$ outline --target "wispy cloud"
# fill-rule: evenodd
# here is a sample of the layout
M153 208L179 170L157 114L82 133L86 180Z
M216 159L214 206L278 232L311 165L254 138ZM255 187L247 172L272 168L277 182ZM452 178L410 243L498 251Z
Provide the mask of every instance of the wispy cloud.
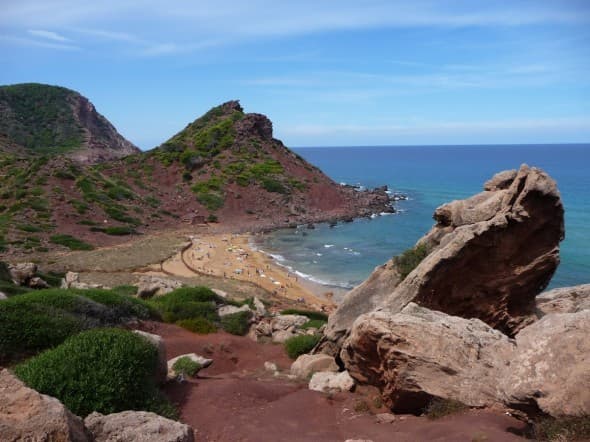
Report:
M116 41L120 42L137 43L145 43L145 41L135 35L125 32L114 31L110 30L98 29L92 29L72 28L72 31L76 33L96 38L101 40Z
M590 131L590 116L578 116L580 117L560 118L518 119L469 121L405 122L373 125L341 124L334 125L328 124L309 124L285 126L281 127L281 133L288 136L322 136L346 133L353 134L383 134L392 136L403 135L414 135L434 133L442 135L446 133L461 134L485 133L491 131L516 131L525 130L529 131L540 130L581 130Z
M68 42L71 40L57 33L52 31L32 29L33 30L28 30L28 34L45 39L54 41L59 42Z
M9 35L0 35L0 42L13 45L33 47L43 48L66 51L76 51L80 50L80 47L72 44L68 44L48 41L42 41L36 40L29 38L20 37Z

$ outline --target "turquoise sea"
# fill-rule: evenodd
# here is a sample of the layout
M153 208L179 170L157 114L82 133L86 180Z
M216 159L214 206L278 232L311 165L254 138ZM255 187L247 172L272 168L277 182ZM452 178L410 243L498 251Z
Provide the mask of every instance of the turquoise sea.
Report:
M403 146L298 148L294 150L322 170L337 182L373 187L387 184L391 190L406 194L410 199L397 202L398 214L359 220L331 228L327 225L317 225L313 231L305 228L282 230L265 235L256 242L259 247L274 256L277 261L303 276L326 285L350 288L364 280L374 268L411 246L433 225L432 215L436 207L451 200L464 198L481 191L485 181L499 171L518 168L522 163L542 168L556 180L565 206L566 238L561 244L561 263L549 287L568 286L590 282L590 145L566 145Z

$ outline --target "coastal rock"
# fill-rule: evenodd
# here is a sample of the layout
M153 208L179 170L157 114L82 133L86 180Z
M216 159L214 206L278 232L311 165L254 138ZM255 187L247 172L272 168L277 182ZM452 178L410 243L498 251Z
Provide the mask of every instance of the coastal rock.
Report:
M254 297L253 302L256 316L261 318L265 316L266 316L267 312L266 308L264 304L258 297Z
M219 289L214 288L210 289L216 294L221 297L225 299L229 297L228 296L227 292L224 291Z
M314 355L304 354L299 356L291 366L291 374L301 379L306 379L314 373L326 371L329 372L337 372L339 368L333 357L325 354L318 354Z
M400 312L408 303L413 302L428 308L464 318L476 318L510 336L537 319L535 312L535 296L547 286L559 263L559 243L564 237L563 205L554 180L541 170L524 165L517 171L500 172L485 185L488 190L464 200L454 201L436 209L434 216L437 223L416 245L427 254L401 282L399 274L400 258L396 258L373 273L368 280L347 294L338 309L331 315L325 335L317 349L328 354L336 355L353 322L360 314L379 309L392 315Z
M5 293L1 292L0 293L0 301L3 300L8 299L8 297Z
M370 312L379 306L399 283L401 278L396 266L392 260L376 268L367 280L348 292L338 307L329 317L325 331L317 351L334 356L338 354L343 341L347 335L354 321L362 314Z
M73 414L56 398L41 394L34 390L29 388L7 370L1 370L0 375L0 433L2 441L46 441L81 442L90 441L81 419Z
M8 268L9 268L10 275L14 284L21 286L27 286L30 279L34 277L38 269L36 263L25 263L9 264Z
M158 352L157 382L162 383L166 381L168 369L167 356L165 344L163 339L161 336L139 330L133 330L133 332L141 336L145 339L151 344L157 348Z
M68 288L80 289L101 288L107 288L102 285L98 284L88 284L80 281L80 277L79 273L73 272L68 271L65 275L61 282L61 288L67 289Z
M137 285L138 287L137 296L143 299L166 294L178 288L182 287L182 285L179 281L153 276L141 276Z
M285 342L289 339L297 335L293 327L292 328L285 330L278 330L273 332L272 337L272 342L275 343L279 343L281 344Z
M419 413L433 397L457 400L470 406L480 407L499 402L496 387L515 350L515 343L506 336L477 319L468 320L438 312L410 303L402 312L394 315L378 311L363 315L354 324L352 330L342 349L341 358L350 374L358 383L374 385L380 389L385 402L395 412Z
M217 312L220 317L222 317L233 314L243 312L250 312L252 311L249 306L246 304L244 306L238 307L231 305L225 305L218 308Z
M95 412L86 417L84 423L94 438L95 442L194 442L194 431L190 426L165 418L154 413L142 411L126 411L105 415Z
M573 313L584 310L590 310L590 284L554 289L543 293L536 297L537 315L541 317L553 313Z
M167 361L167 375L168 379L175 379L178 375L173 367L175 362L179 359L185 357L189 358L200 365L200 369L204 369L210 366L213 362L213 360L201 356L193 353L186 354L180 355L171 359Z
M338 373L323 371L314 373L311 378L308 386L310 390L328 393L328 392L349 391L353 389L355 384L354 380L347 371L345 371Z
M506 367L500 377L499 389L504 395L504 400L510 407L521 410L533 415L543 413L557 417L565 415L573 416L590 415L590 339L590 310L584 310L576 313L558 314L550 314L519 332L516 337L517 351L510 365Z
M46 281L39 277L33 277L28 281L28 286L35 289L41 289L48 288L50 287L48 283Z
M286 330L299 327L308 322L310 320L306 316L298 315L278 315L271 320L271 326L273 331Z

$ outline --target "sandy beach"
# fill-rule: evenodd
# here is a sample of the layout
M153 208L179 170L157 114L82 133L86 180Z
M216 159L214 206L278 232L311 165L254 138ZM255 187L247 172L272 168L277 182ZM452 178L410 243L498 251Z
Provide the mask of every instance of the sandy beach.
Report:
M335 307L330 290L326 287L301 278L274 262L272 258L264 253L254 248L250 245L251 236L247 234L206 234L192 237L190 246L188 245L180 252L170 259L162 263L162 269L167 273L180 276L190 276L195 273L253 283L261 287L270 293L298 302L305 306L318 310L331 312Z

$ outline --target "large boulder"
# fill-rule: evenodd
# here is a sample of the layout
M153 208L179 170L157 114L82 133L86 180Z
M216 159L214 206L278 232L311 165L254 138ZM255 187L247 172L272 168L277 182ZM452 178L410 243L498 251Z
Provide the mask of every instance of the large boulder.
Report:
M194 431L190 426L165 418L154 413L142 411L125 411L118 413L105 415L95 412L86 417L84 422L87 428L91 432L95 442L194 442Z
M351 376L360 383L374 385L381 390L384 401L396 412L420 412L434 398L453 399L475 407L490 405L498 402L497 385L516 348L513 340L477 319L469 320L430 310L411 303L398 314L378 311L363 315L354 323L351 333L345 342L340 356Z
M511 336L535 320L535 297L547 286L559 263L559 243L564 237L563 205L554 180L541 170L524 165L517 171L501 172L486 183L484 191L465 200L454 201L437 208L434 215L437 224L417 243L417 247L428 251L427 256L400 282L399 259L395 259L384 267L379 268L360 286L348 293L339 308L331 316L320 350L333 355L345 339L355 318L362 314L378 309L394 314L399 312L410 302L463 318L476 318Z
M554 289L543 293L536 297L537 315L541 317L548 314L555 313L573 313L584 310L590 310L590 284L581 285Z
M9 269L12 280L15 284L20 286L24 286L28 285L29 280L34 277L37 272L37 265L34 263L28 262L30 263L25 263L9 264Z
M325 354L317 354L313 355L307 354L302 354L293 363L290 368L291 374L301 379L306 379L314 373L326 371L331 372L337 372L339 368L333 357Z
M590 310L584 310L576 313L558 314L549 314L537 322L523 329L516 337L517 346L515 355L500 377L499 389L504 395L503 399L510 407L522 410L530 414L544 413L557 417L565 415L576 416L590 414Z
M92 440L86 433L82 420L70 412L58 399L41 394L34 390L29 388L7 370L1 370L0 375L0 439L4 441L26 441L37 442L62 441L83 442Z
M183 286L181 282L175 280L149 275L141 275L137 285L138 287L137 296L144 299L153 297L154 296L161 296Z
M361 314L370 312L382 304L400 282L401 277L394 261L390 260L385 264L377 267L368 279L347 293L339 306L329 317L322 341L318 347L321 352L335 356L338 354L341 344L348 333L353 323Z

